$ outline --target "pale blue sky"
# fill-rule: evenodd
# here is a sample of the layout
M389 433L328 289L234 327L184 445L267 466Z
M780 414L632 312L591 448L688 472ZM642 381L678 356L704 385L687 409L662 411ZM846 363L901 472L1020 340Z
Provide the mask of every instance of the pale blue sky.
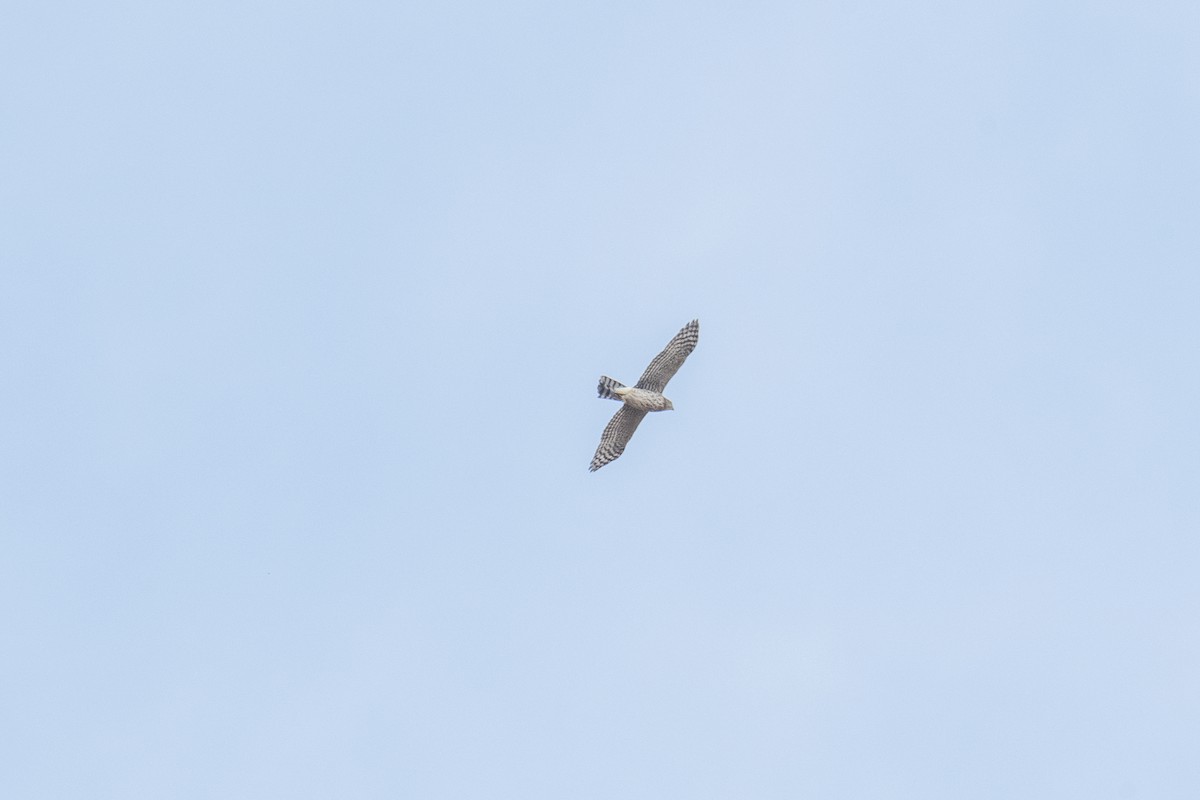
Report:
M914 798L1187 798L1200 797L1200 12L1194 2L812 3L17 3L0 30L0 453L0 607L6 654L0 662L0 796L15 798ZM620 460L594 475L585 469L614 404L594 398L599 373L629 382L682 324L701 319L701 343L669 389L678 411L650 417Z

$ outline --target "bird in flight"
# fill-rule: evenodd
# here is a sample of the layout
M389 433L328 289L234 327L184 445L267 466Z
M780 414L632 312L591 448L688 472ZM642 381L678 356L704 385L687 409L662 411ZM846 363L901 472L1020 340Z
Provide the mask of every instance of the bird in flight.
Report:
M675 374L696 346L699 334L699 321L693 320L683 327L651 362L634 387L628 387L606 376L600 376L598 388L599 397L621 401L622 405L604 429L600 443L590 464L589 471L595 471L618 458L646 414L652 411L675 410L672 402L662 394L668 382Z

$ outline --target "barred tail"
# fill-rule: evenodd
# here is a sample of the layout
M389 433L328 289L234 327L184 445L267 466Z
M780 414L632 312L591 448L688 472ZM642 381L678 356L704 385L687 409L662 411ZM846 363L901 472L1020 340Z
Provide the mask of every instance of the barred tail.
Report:
M621 400L622 398L614 393L614 389L625 388L624 384L617 381L606 376L601 376L599 380L598 391L599 398Z

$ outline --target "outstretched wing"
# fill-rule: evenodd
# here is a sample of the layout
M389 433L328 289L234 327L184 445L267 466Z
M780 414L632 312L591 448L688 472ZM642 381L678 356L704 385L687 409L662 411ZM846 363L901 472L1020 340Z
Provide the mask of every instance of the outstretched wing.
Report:
M635 409L623 404L603 430L600 443L590 464L589 471L595 471L618 458L647 412Z
M662 393L668 382L675 374L696 346L699 334L699 320L693 320L683 327L668 344L663 351L654 358L636 384L636 388Z

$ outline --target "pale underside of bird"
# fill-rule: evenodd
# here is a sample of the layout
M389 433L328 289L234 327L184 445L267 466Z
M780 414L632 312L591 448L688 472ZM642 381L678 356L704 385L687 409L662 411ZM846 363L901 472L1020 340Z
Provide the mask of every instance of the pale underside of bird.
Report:
M589 471L595 471L618 458L623 452L629 440L648 412L674 409L672 402L662 394L667 384L694 349L698 341L699 329L698 320L693 320L683 327L651 362L634 387L629 387L606 376L600 376L598 390L599 397L621 401L622 405L604 429L600 443L590 464Z

